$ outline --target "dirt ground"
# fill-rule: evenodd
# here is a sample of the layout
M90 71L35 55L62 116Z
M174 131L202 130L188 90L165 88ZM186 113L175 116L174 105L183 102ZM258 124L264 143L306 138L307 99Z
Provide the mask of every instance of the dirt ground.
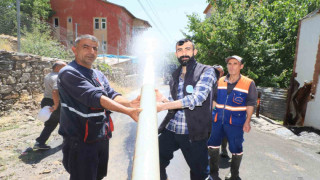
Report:
M61 147L62 139L58 132L58 128L56 128L50 137L47 143L52 149L46 151L40 150L32 150L35 140L40 134L44 126L42 121L36 119L37 114L40 109L40 103L43 95L41 94L28 99L22 99L15 104L13 109L8 112L4 116L0 117L0 179L21 180L35 180L40 179L55 180L59 179L64 180L69 178L69 174L65 170L62 164L62 156ZM133 88L128 88L120 87L110 81L111 86L117 91L125 95Z
M42 98L42 95L38 95L31 100L17 102L14 109L6 115L0 118L0 179L67 179L62 177L66 177L68 175L64 169L58 152L61 148L58 143L57 145L50 143L56 141L61 143L62 140L56 129L52 134L47 142L52 146L52 149L48 151L42 151L40 150L34 151L28 147L33 147L35 140L40 134L43 128L43 122L36 119L37 114L40 108L40 102ZM25 105L33 105L28 109L24 108ZM29 152L23 152L27 150Z
M62 164L62 155L61 148L62 138L57 132L58 128L56 128L46 143L52 147L52 149L45 151L37 150L33 151L31 147L33 147L35 140L39 135L43 128L43 123L35 118L40 108L40 102L42 98L42 94L29 99L23 99L15 104L14 108L4 116L0 117L0 179L9 180L35 180L39 179L52 180L64 180L69 178L69 174L65 170ZM264 120L261 118L253 118L252 124L260 130L266 132L278 134L283 134L291 139L310 144L320 144L320 131L311 128L301 128L293 127L285 128L279 124L275 124L270 120ZM111 86L124 95L132 90L132 88L124 88L118 87L113 84Z

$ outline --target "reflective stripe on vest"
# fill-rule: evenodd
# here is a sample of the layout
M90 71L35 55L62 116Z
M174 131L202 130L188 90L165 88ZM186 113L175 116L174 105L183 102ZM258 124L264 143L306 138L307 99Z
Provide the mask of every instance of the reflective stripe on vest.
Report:
M236 96L234 95L240 93L244 94L248 94L250 86L252 80L244 76L241 76L235 87L234 87L230 95L227 95L227 88L228 84L225 80L225 76L221 78L220 77L218 84L218 94L216 108L222 110L223 114L222 118L224 122L228 122L233 125L233 121L238 122L235 124L241 124L246 115L237 116L236 118L233 118L232 112L243 112L247 110L246 101L245 99L241 99L241 96ZM231 94L232 95L228 101L227 96L230 96ZM214 122L217 122L218 118L215 118ZM235 94L232 93L233 91Z
M104 110L103 112L95 113L90 113L86 114L81 112L77 110L72 107L67 106L67 104L63 103L61 103L61 106L69 109L69 111L73 112L80 116L84 118L96 117L100 116L104 116L105 114Z
M232 111L246 111L247 107L245 106L240 106L236 107L227 105L226 104L225 109ZM223 109L224 107L224 105L222 104L216 104L216 107L219 108Z

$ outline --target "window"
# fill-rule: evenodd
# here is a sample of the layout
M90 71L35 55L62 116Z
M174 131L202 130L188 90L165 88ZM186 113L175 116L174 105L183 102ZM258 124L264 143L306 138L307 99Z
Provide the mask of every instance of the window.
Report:
M94 27L95 29L99 29L99 18L95 18L94 21Z
M101 27L102 29L106 29L106 20L107 19L103 18L101 20Z
M59 18L54 18L54 27L59 27Z
M68 19L68 23L72 23L72 18L70 16Z

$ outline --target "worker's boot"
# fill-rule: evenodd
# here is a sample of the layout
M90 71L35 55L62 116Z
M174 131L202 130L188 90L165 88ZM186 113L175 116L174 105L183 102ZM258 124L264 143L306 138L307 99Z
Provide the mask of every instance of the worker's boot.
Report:
M240 155L232 155L232 158L230 171L226 177L225 176L225 180L241 180L241 178L239 176L239 170L242 158L242 154Z
M219 154L220 148L209 148L208 151L208 153L210 157L209 161L210 169L210 175L213 180L222 180L219 177L219 161L220 157Z
M224 158L229 158L227 150L227 145L228 141L227 138L223 138L222 140L221 149L220 156Z

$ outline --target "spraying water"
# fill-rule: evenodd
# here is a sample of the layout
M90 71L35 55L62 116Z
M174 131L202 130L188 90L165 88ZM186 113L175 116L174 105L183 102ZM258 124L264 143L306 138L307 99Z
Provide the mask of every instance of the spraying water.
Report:
M146 46L150 48L146 50L147 56L144 71L143 81L143 85L148 84L154 85L155 80L154 67L154 60L152 54L152 46ZM148 39L147 42L149 43L146 43L151 45L153 40L152 39Z
M146 46L144 50L145 54L145 64L143 80L143 85L141 91L141 96L140 107L143 109L139 116L137 131L135 150L133 168L132 176L132 180L159 180L160 178L159 158L158 137L158 125L156 104L154 66L154 60L152 55L153 49L154 40L150 39L145 39L144 43Z

